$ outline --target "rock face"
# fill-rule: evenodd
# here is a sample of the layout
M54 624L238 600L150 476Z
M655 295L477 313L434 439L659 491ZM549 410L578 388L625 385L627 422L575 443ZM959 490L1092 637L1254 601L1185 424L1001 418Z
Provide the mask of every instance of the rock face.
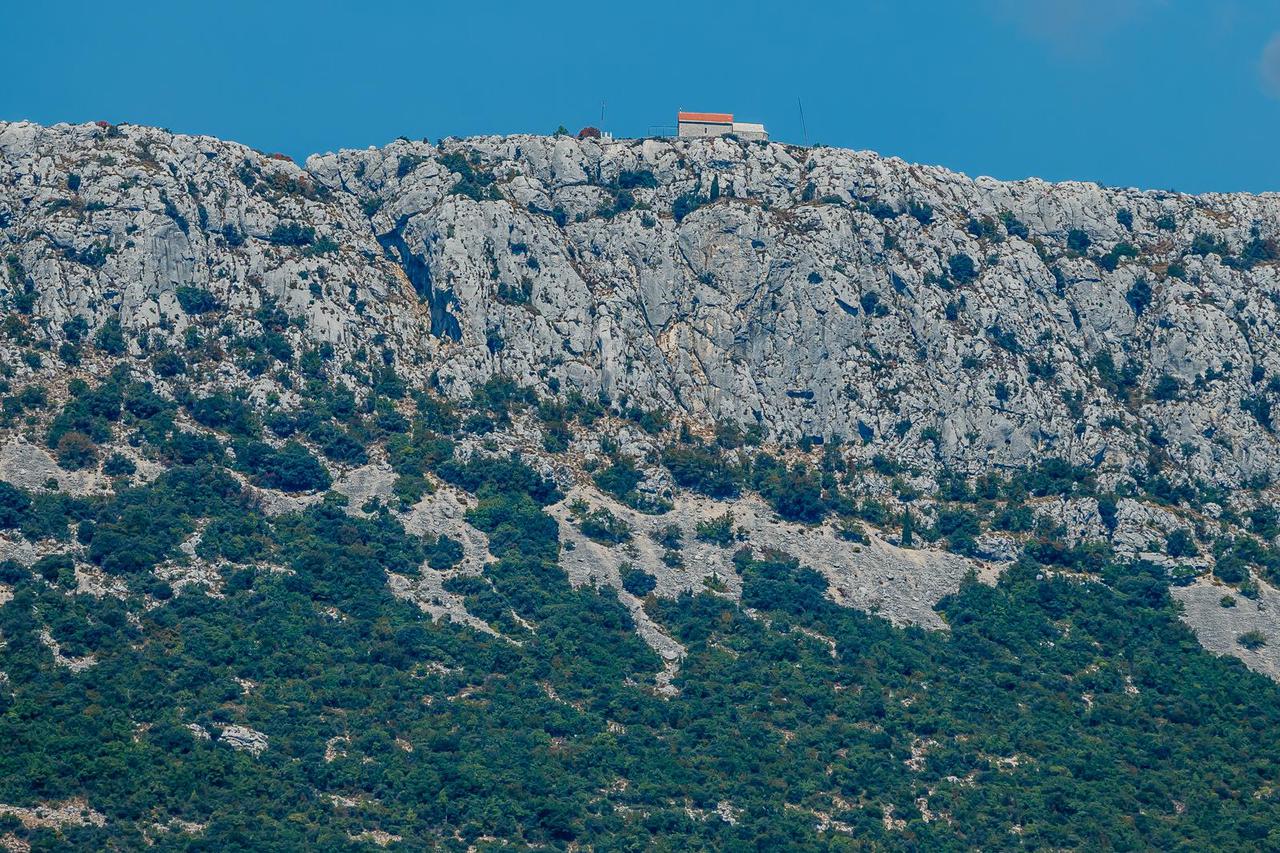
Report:
M1211 652L1239 657L1249 668L1280 681L1280 620L1276 614L1280 609L1280 592L1265 582L1260 582L1257 600L1251 600L1237 595L1235 590L1207 579L1200 579L1191 585L1171 588L1172 595L1184 606L1184 619L1194 630L1201 644ZM1246 647L1239 638L1255 631L1259 641Z
M208 291L227 308L231 334L262 334L264 310L282 310L289 321L278 333L298 351L323 345L326 359L381 359L407 381L462 396L496 373L549 393L578 392L691 417L757 424L778 440L862 438L861 453L971 473L1059 456L1123 476L1157 454L1188 478L1231 487L1270 478L1280 465L1270 412L1280 390L1276 238L1280 200L1272 196L1178 194L1105 189L1093 184L977 179L862 152L714 139L601 141L522 136L393 143L383 148L313 156L303 169L236 144L142 128L0 123L0 246L5 308L40 319L26 333L56 349L79 317L92 335L117 318L133 351L179 342L202 318L183 288ZM272 387L228 358L219 377L267 393ZM3 361L20 376L33 370L7 342Z
M268 739L266 735L254 729L239 725L228 725L221 730L219 741L236 750L245 751L257 756L268 748Z

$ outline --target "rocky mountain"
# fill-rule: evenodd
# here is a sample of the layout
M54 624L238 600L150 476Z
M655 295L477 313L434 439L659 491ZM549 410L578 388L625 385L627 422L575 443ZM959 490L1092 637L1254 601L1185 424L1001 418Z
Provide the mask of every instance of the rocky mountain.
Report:
M692 417L760 425L778 441L851 437L905 462L979 472L991 465L1023 465L1046 453L1122 474L1146 463L1153 429L1163 435L1180 472L1233 488L1277 473L1269 409L1276 395L1275 198L1110 190L1091 184L1002 183L856 152L715 140L693 143L657 139L615 142L522 136L415 142L309 158L305 168L228 143L140 127L3 125L5 246L10 299L30 290L52 346L61 344L60 323L80 316L93 331L114 316L128 332L177 345L193 318L177 300L179 287L207 288L241 325L268 298L291 316L293 343L329 342L340 360L377 339L412 384L434 382L450 396L465 396L495 373L552 395L574 390Z
M457 705L505 666L537 671L539 701L605 714L559 666L584 613L611 614L618 660L653 659L624 674L664 708L711 689L709 638L694 628L691 599L736 602L749 626L783 620L843 661L855 611L947 635L977 596L1004 594L1036 611L1028 583L1086 599L1089 579L1152 610L1164 655L1178 648L1181 617L1208 648L1280 677L1280 552L1272 483L1280 471L1273 407L1280 402L1280 197L1189 194L977 178L864 152L718 139L583 140L525 135L411 142L310 157L304 166L227 141L108 123L49 126L0 122L0 351L3 604L5 639L29 633L42 663L0 663L0 670L98 675L122 648L146 648L187 601L238 600L271 573L335 624L368 619L371 596L404 603L433 630L520 650L521 665L440 653L428 677ZM334 728L319 764L278 716L283 698L241 699L282 689L273 670L215 700L180 690L154 721L133 707L127 725L169 725L168 740L252 765L284 754L326 768L343 762L354 735ZM928 802L945 785L952 813L964 812L963 774L938 771L931 782L902 782L894 803L848 792L747 807L750 824L781 808L809 833L863 837L869 807L880 843L940 843L954 823ZM84 785L21 793L11 784L0 790L25 830L102 842L104 825L157 838L229 837L218 819L170 804L145 817L136 801L83 821L41 822L65 800L107 809ZM516 829L490 817L491 801L460 823L441 805L439 845L486 837L556 844L591 836L577 811ZM368 803L344 776L343 844L426 843L409 813ZM99 650L53 611L70 606L95 625L94 601L118 601L140 634ZM918 720L895 729L907 768L918 775L936 738ZM680 819L739 826L740 804L703 797ZM1089 711L1106 688L1137 703L1133 669L1085 690ZM330 510L352 527L312 564L296 562L327 535ZM822 594L790 616L767 614L812 582ZM812 572L794 588L779 578L792 557ZM1018 752L1004 765L984 753L982 773L1017 773ZM587 594L602 597L569 619L555 608ZM1148 601L1119 566L1164 590ZM280 771L299 792L329 784ZM1241 670L1196 651L1195 666ZM560 582L527 571L534 554ZM545 527L549 542L510 542ZM348 589L372 565L372 586ZM599 721L603 733L640 725Z

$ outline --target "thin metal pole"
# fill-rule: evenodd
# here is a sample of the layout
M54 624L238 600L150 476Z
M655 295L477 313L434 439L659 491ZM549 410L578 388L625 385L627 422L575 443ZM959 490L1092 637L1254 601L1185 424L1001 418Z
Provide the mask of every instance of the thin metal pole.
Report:
M797 101L799 108L800 119L801 121L805 147L809 147L809 140L807 132L807 126L805 122L802 101L798 96Z

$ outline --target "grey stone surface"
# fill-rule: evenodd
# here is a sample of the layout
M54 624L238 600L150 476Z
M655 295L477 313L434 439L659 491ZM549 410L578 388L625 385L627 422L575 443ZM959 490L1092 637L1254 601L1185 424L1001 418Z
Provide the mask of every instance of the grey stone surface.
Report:
M1171 593L1184 607L1183 619L1194 631L1201 644L1212 653L1237 657L1248 667L1273 679L1280 680L1280 592L1264 581L1257 581L1260 593L1256 601L1239 594L1237 590L1203 577L1189 586L1172 588ZM1251 631L1258 631L1265 639L1265 644L1254 651L1239 644L1239 636ZM1222 599L1228 596L1234 600L1234 606L1222 607Z
M234 749L249 752L256 756L268 749L269 741L268 736L259 731L242 725L232 724L222 728L217 741Z
M542 389L579 390L690 416L760 424L781 440L872 432L875 441L855 453L881 452L931 469L941 461L969 472L1057 455L1118 473L1145 459L1145 436L1157 427L1180 471L1228 487L1280 471L1277 440L1240 406L1242 398L1276 396L1253 376L1280 373L1276 266L1266 262L1245 271L1188 251L1197 233L1212 234L1237 254L1256 228L1264 240L1276 237L1280 199L1270 195L1192 195L1103 188L1090 183L997 182L862 152L716 140L635 140L606 145L533 135L416 142L311 157L304 169L225 141L127 125L115 139L96 126L0 123L0 249L17 257L55 344L63 321L79 315L94 329L114 315L130 330L177 342L192 323L175 298L179 286L208 288L227 306L236 331L254 333L253 310L272 299L295 320L287 333L296 346L327 342L341 362L377 339L405 378L417 385L434 376L446 392L462 396L497 372ZM1105 352L1121 370L1130 363L1140 391L1167 374L1183 385L1178 399L1125 404L1107 391L1094 359ZM609 217L595 212L620 174L652 173L655 186L633 188L634 209ZM463 158L477 175L492 176L495 198L479 201L451 192L460 175L446 167L445 156ZM669 212L680 194L707 190L716 175L723 195L676 222ZM272 241L277 225L313 227L318 243L305 250ZM1107 271L1096 260L1123 240L1141 254ZM1003 215L1026 228L996 223L985 238L969 232L968 219ZM976 278L958 282L949 264L960 253L976 262ZM1073 228L1089 236L1088 257L1077 257L1065 244ZM221 380L258 383L225 360ZM1151 288L1148 305L1131 295L1139 278ZM11 293L26 286L10 268L2 285ZM907 213L910 205L932 210L927 226ZM11 352L5 355L19 376L32 371ZM1154 225L1164 213L1176 217L1172 232ZM1116 220L1121 208L1133 214L1132 231ZM528 301L498 296L526 287ZM1063 396L1079 393L1078 417ZM549 212L563 209L563 228Z

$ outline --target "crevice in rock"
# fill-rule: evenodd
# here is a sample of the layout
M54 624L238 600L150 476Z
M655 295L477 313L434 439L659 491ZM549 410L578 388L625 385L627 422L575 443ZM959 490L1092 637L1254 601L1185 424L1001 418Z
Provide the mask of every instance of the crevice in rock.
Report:
M433 336L445 337L458 342L462 337L461 328L456 317L450 310L450 306L456 304L456 299L451 289L442 290L435 287L429 266L422 255L411 252L403 234L408 217L401 217L391 231L376 236L379 243L387 253L394 256L419 297L429 303L430 331Z

